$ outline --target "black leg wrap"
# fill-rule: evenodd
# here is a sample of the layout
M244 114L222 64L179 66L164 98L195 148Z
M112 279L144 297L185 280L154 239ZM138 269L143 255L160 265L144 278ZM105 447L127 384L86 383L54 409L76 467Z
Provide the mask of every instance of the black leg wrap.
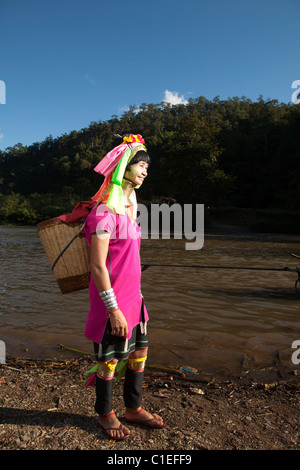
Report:
M125 406L128 408L136 409L140 407L142 389L142 385L144 377L144 371L138 372L139 371L134 371L127 366L125 377L124 388L124 398Z
M96 375L96 381L95 385L96 389L96 394L95 411L100 415L104 415L109 414L112 410L113 380L105 380Z

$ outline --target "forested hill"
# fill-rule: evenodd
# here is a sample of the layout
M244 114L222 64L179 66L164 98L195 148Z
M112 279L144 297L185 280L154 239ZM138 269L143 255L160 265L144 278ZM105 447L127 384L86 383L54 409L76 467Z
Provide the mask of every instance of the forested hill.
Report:
M237 207L300 212L300 105L284 104L276 100L266 101L261 97L255 102L243 97L224 100L217 98L211 101L201 97L196 99L190 99L187 105L144 104L138 108L132 107L120 117L114 116L108 121L93 122L86 128L55 138L49 136L43 141L25 147L21 143L0 152L0 223L34 223L69 210L80 200L88 200L98 189L104 179L92 170L99 161L112 147L114 135L126 131L142 134L152 160L148 178L139 192L139 201L158 202L168 198L179 203L201 203L208 207Z

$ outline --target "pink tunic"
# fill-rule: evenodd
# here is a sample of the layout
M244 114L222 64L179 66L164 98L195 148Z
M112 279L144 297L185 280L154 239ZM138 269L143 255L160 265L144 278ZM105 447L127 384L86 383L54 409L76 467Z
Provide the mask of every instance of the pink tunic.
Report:
M132 224L128 215L121 215L115 214L104 204L100 204L97 208L93 209L87 217L85 225L85 231L89 244L91 244L91 234L97 231L104 230L110 233L109 248L106 263L110 278L117 300L120 309L126 318L128 325L128 332L127 339L131 338L132 330L139 323L144 323L148 321L148 314L144 304L141 292L141 269L140 252L141 230L134 220ZM109 316L103 302L100 297L92 276L89 287L89 295L90 305L85 328L85 336L89 339L95 342L100 343L102 339Z

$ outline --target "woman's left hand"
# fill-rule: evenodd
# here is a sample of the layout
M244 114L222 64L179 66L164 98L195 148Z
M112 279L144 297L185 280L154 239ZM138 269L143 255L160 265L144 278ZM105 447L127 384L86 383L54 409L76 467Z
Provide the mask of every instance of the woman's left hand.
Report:
M110 321L112 329L112 335L120 336L125 338L127 336L128 332L128 327L127 322L123 314L120 309L116 310L110 314Z

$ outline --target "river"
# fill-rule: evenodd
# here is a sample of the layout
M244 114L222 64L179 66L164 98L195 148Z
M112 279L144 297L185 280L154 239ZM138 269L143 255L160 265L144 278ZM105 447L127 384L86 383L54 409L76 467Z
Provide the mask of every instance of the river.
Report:
M142 240L141 263L213 266L215 268L150 267L142 273L142 290L150 317L149 328L150 347L149 354L149 363L175 367L194 367L206 374L238 375L243 368L270 368L278 359L290 369L296 368L291 359L293 351L292 344L295 340L300 340L299 322L300 310L300 296L295 290L296 272L260 270L256 268L295 268L300 262L290 255L300 251L300 237L279 235L225 234L212 233L205 235L203 248L199 250L185 251L185 240ZM35 358L64 358L73 353L59 350L59 344L92 354L92 346L83 334L88 306L88 290L62 295L54 277L36 229L31 227L0 227L0 292L1 296L0 317L0 340L5 342L7 355ZM254 270L222 269L224 267L254 267Z

